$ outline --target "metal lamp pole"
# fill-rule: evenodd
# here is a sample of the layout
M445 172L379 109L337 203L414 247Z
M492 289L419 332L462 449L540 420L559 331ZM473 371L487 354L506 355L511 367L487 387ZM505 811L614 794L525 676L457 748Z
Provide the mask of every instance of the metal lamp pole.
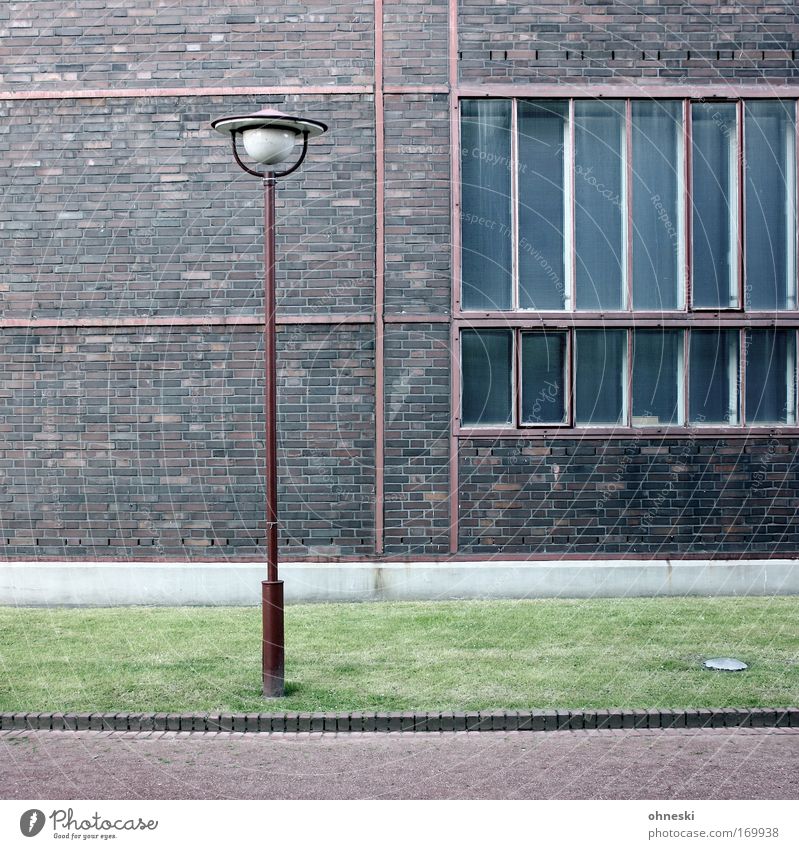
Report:
M297 170L306 156L309 137L320 135L328 128L320 122L297 118L273 110L265 109L245 116L230 116L212 121L212 127L219 132L230 135L234 159L244 171L262 180L264 193L264 325L266 484L266 534L267 580L262 581L262 672L264 698L284 697L284 588L278 572L277 413L275 234L275 192L277 179L285 177ZM272 166L288 160L298 139L302 139L302 151L294 165L282 171L271 170L259 171L249 167L240 157L237 144L240 136L249 157L262 164Z

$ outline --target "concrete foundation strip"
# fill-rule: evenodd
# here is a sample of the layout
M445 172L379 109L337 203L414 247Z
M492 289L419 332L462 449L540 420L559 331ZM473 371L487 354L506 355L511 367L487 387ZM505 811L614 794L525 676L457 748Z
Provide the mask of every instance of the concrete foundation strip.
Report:
M479 599L501 599L690 596L766 596L799 594L799 560L779 559L755 560L606 560L397 562L285 563L280 568L287 603ZM0 605L35 606L198 605L203 606L232 605L258 606L265 569L262 563L207 563L7 561L0 564Z
M201 714L189 713L38 713L28 712L0 713L0 730L117 731L148 732L153 731L204 732L285 733L317 732L340 733L360 732L547 731L598 729L739 728L799 728L799 707L783 708L738 708L674 710L668 709L551 710L470 712L300 713Z

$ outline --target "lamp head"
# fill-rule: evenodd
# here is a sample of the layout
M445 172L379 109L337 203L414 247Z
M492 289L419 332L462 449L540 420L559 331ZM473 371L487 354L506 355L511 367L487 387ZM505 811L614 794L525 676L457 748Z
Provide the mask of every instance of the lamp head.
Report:
M211 123L212 128L222 134L241 133L245 149L248 155L257 162L271 165L280 163L287 159L291 154L297 139L305 133L310 137L319 136L327 130L327 126L319 121L298 118L270 109L264 109L248 115L229 116L217 119Z

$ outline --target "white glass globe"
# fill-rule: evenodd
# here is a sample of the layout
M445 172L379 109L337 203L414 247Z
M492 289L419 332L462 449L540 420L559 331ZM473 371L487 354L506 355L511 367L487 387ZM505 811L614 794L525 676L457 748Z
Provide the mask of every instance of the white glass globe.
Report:
M296 135L293 131L282 128L268 127L263 127L245 130L243 134L243 144L248 155L257 162L265 164L275 164L283 161L289 157L295 144Z

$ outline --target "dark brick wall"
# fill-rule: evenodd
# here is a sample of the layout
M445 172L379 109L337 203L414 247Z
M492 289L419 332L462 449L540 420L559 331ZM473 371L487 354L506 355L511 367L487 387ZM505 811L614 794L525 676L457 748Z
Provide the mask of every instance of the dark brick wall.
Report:
M374 552L374 331L371 325L350 328L331 326L286 328L281 331L279 351L279 418L281 475L280 512L284 554L322 556L368 556Z
M449 314L451 301L450 286L450 158L448 101L446 95L420 95L386 96L385 101L385 299L386 313Z
M127 332L44 328L36 331L5 329L0 334L0 422L3 480L0 496L0 556L56 558L60 556L113 557L233 558L260 554L264 531L262 336L258 330L158 328ZM279 333L280 495L284 550L315 554L348 555L368 553L373 548L373 342L370 330L288 329Z
M262 310L263 203L260 181L241 172L232 161L228 143L208 128L211 118L253 107L252 99L212 97L0 102L0 122L15 121L15 133L0 134L0 154L6 164L0 171L0 316L35 317L255 314ZM327 98L268 98L274 103L329 122L331 131L313 142L307 165L281 185L278 195L279 306L289 312L372 312L374 299L374 122L372 98L335 96Z
M387 85L421 85L446 84L448 79L448 0L415 0L411 3L404 0L387 0L383 3L384 79Z
M371 316L375 306L376 192L375 105L372 94L315 93L324 87L374 84L374 3L308 3L268 8L247 2L130 5L120 0L36 1L0 8L0 88L13 91L264 86L262 96L162 96L0 101L0 447L0 557L257 557L263 528L261 353L259 327L37 328L1 327L4 319L257 316L262 312L262 209L259 182L242 174L207 124L214 116L269 103L328 122L331 132L314 141L308 161L278 192L278 296L281 315L330 316L328 324L283 327L280 334L281 515L285 556L353 557L374 554L375 326L337 323L345 315ZM461 553L795 553L796 439L772 440L463 441L459 444ZM793 5L693 3L666 6L608 1L536 5L465 0L459 4L459 78L466 82L775 83L795 81L799 24ZM387 315L447 316L451 292L450 167L447 4L442 0L401 3L384 3L384 84L406 88L384 94L385 308ZM384 337L385 550L388 556L440 556L449 550L449 324L387 322ZM299 95L270 95L273 86L309 88Z
M794 50L799 50L799 24L794 3L784 0L764 5L705 0L668 5L614 0L590 0L536 4L512 2L502 5L481 0L460 0L459 30L460 80L472 82L618 82L622 81L703 83L733 79L749 83L776 81L797 78Z
M387 324L385 338L385 533L387 554L441 555L448 551L449 510L447 498L449 489L449 431L450 427L449 336L448 324Z
M460 453L461 512L460 541L463 552L504 552L589 554L599 552L655 555L745 553L753 555L796 551L799 539L797 490L799 486L799 439L700 439L690 435L684 439L655 440L632 437L624 440L464 441Z
M263 4L241 1L192 0L178 3L144 2L131 4L128 0L30 0L0 5L0 87L7 89L47 89L164 86L171 87L335 84L340 85L369 84L372 80L374 48L374 3L330 0Z

